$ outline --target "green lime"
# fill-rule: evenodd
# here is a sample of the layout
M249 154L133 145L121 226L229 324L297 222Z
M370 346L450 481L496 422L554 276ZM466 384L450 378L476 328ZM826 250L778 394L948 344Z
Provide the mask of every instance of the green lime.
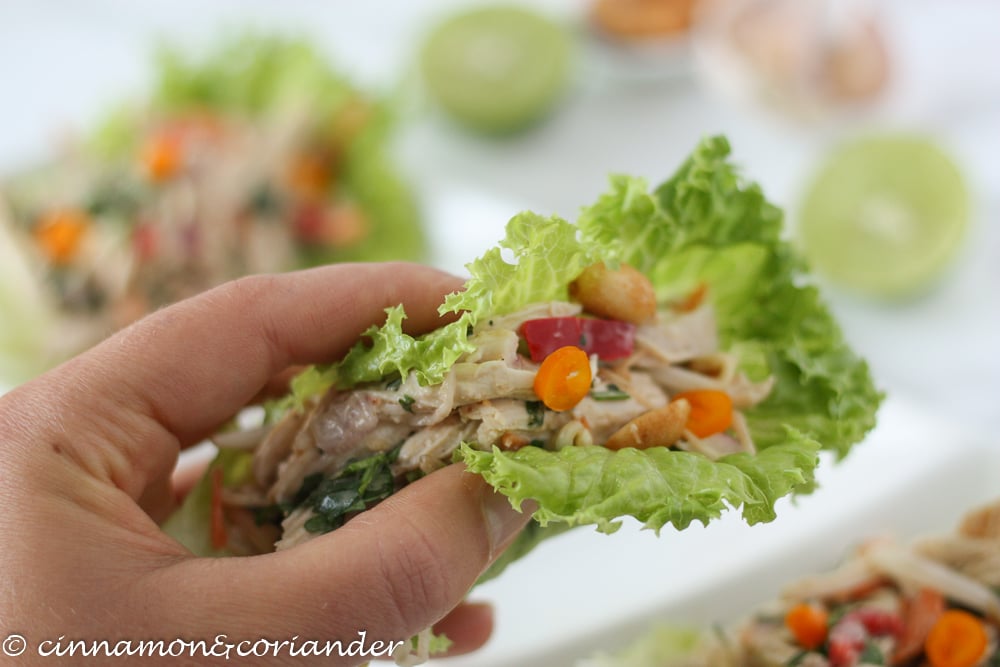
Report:
M510 6L489 6L471 10L448 19L431 32L424 46L421 59L422 73L428 89L440 105L455 118L473 129L490 133L507 133L521 129L538 120L552 108L567 85L573 43L567 30L552 20L529 9Z
M814 268L845 287L867 294L887 298L910 296L929 286L957 255L969 221L969 195L962 175L952 159L930 139L909 135L885 135L854 140L836 149L828 158L806 193L799 220L799 235L803 251Z

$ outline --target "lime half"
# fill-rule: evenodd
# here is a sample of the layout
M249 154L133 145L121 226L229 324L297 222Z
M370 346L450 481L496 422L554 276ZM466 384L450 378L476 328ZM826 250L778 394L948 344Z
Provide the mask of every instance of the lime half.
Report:
M928 139L909 135L867 137L842 146L830 155L808 190L801 210L798 231L804 253L814 268L845 287L870 295L889 298L908 297L927 288L956 257L967 228L969 217L969 195L960 170L941 148Z
M422 73L429 91L441 106L455 118L471 128L488 133L506 133L516 131L538 120L551 109L567 85L572 44L568 31L552 20L529 9L510 6L489 6L472 10L450 18L433 30L426 41L421 58Z

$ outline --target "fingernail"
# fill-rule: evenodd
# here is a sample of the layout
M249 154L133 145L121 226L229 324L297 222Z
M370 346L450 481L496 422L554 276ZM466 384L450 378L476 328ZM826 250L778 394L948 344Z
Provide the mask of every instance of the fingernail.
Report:
M484 484L485 488L481 497L481 507L490 543L490 554L491 558L504 549L513 537L517 534L527 521L531 513L531 507L522 507L522 513L512 507L509 499L503 495L494 491L490 486Z

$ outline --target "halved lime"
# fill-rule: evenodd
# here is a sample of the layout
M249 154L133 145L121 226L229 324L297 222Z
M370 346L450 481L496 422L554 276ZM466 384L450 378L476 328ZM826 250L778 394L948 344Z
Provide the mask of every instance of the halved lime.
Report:
M910 296L928 287L956 257L969 222L969 196L962 174L951 158L932 140L910 134L863 137L842 145L829 156L808 189L801 210L798 231L803 251L814 268L842 286L864 294L889 298Z
M422 73L429 91L441 106L459 121L477 130L492 133L506 133L520 129L538 120L551 109L566 87L572 50L572 41L567 30L551 19L527 8L508 6L488 6L471 10L455 16L436 27L427 38L421 57Z

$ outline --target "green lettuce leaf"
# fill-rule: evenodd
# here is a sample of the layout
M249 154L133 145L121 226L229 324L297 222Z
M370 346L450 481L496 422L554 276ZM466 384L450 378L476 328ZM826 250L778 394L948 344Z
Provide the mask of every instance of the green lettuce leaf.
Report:
M512 312L532 303L568 298L568 284L588 266L602 258L598 248L581 242L578 238L577 227L557 217L546 218L527 211L516 216L507 224L505 237L497 247L486 252L484 256L467 265L471 276L463 291L448 296L441 312L470 312L474 317L474 321L491 316L497 316ZM502 249L506 249L516 260L516 264L504 260Z
M473 322L473 314L465 314L457 320L429 334L415 338L403 332L402 325L405 315L402 306L387 309L387 322L381 327L373 326L363 334L371 342L353 347L341 362L334 367L338 385L342 387L352 386L360 382L377 380L395 375L404 376L412 370L423 384L432 384L442 381L448 370L462 353L472 351L472 347L468 340L468 328Z
M341 361L334 364L309 367L291 381L289 398L284 403L283 408L301 409L309 399L321 395L332 387L347 388L363 382L372 382L394 376L405 377L412 369L423 384L432 384L442 381L448 370L463 353L472 351L473 347L468 341L468 330L475 316L467 312L453 322L423 336L413 337L403 331L402 324L406 316L402 305L386 309L387 319L384 325L371 327L361 335L365 341L354 346Z
M743 507L743 516L750 524L774 519L773 501L810 482L819 446L796 434L791 442L771 447L753 455L740 453L713 461L699 454L674 451L665 448L610 450L603 447L568 447L555 452L529 447L508 453L495 448L488 453L464 443L460 453L470 471L480 474L497 490L510 498L512 505L519 509L523 500L532 499L540 505L533 518L543 527L552 522L596 525L600 532L611 533L620 528L622 516L632 516L657 532L667 522L682 530L695 520L704 522L719 517L727 507Z

